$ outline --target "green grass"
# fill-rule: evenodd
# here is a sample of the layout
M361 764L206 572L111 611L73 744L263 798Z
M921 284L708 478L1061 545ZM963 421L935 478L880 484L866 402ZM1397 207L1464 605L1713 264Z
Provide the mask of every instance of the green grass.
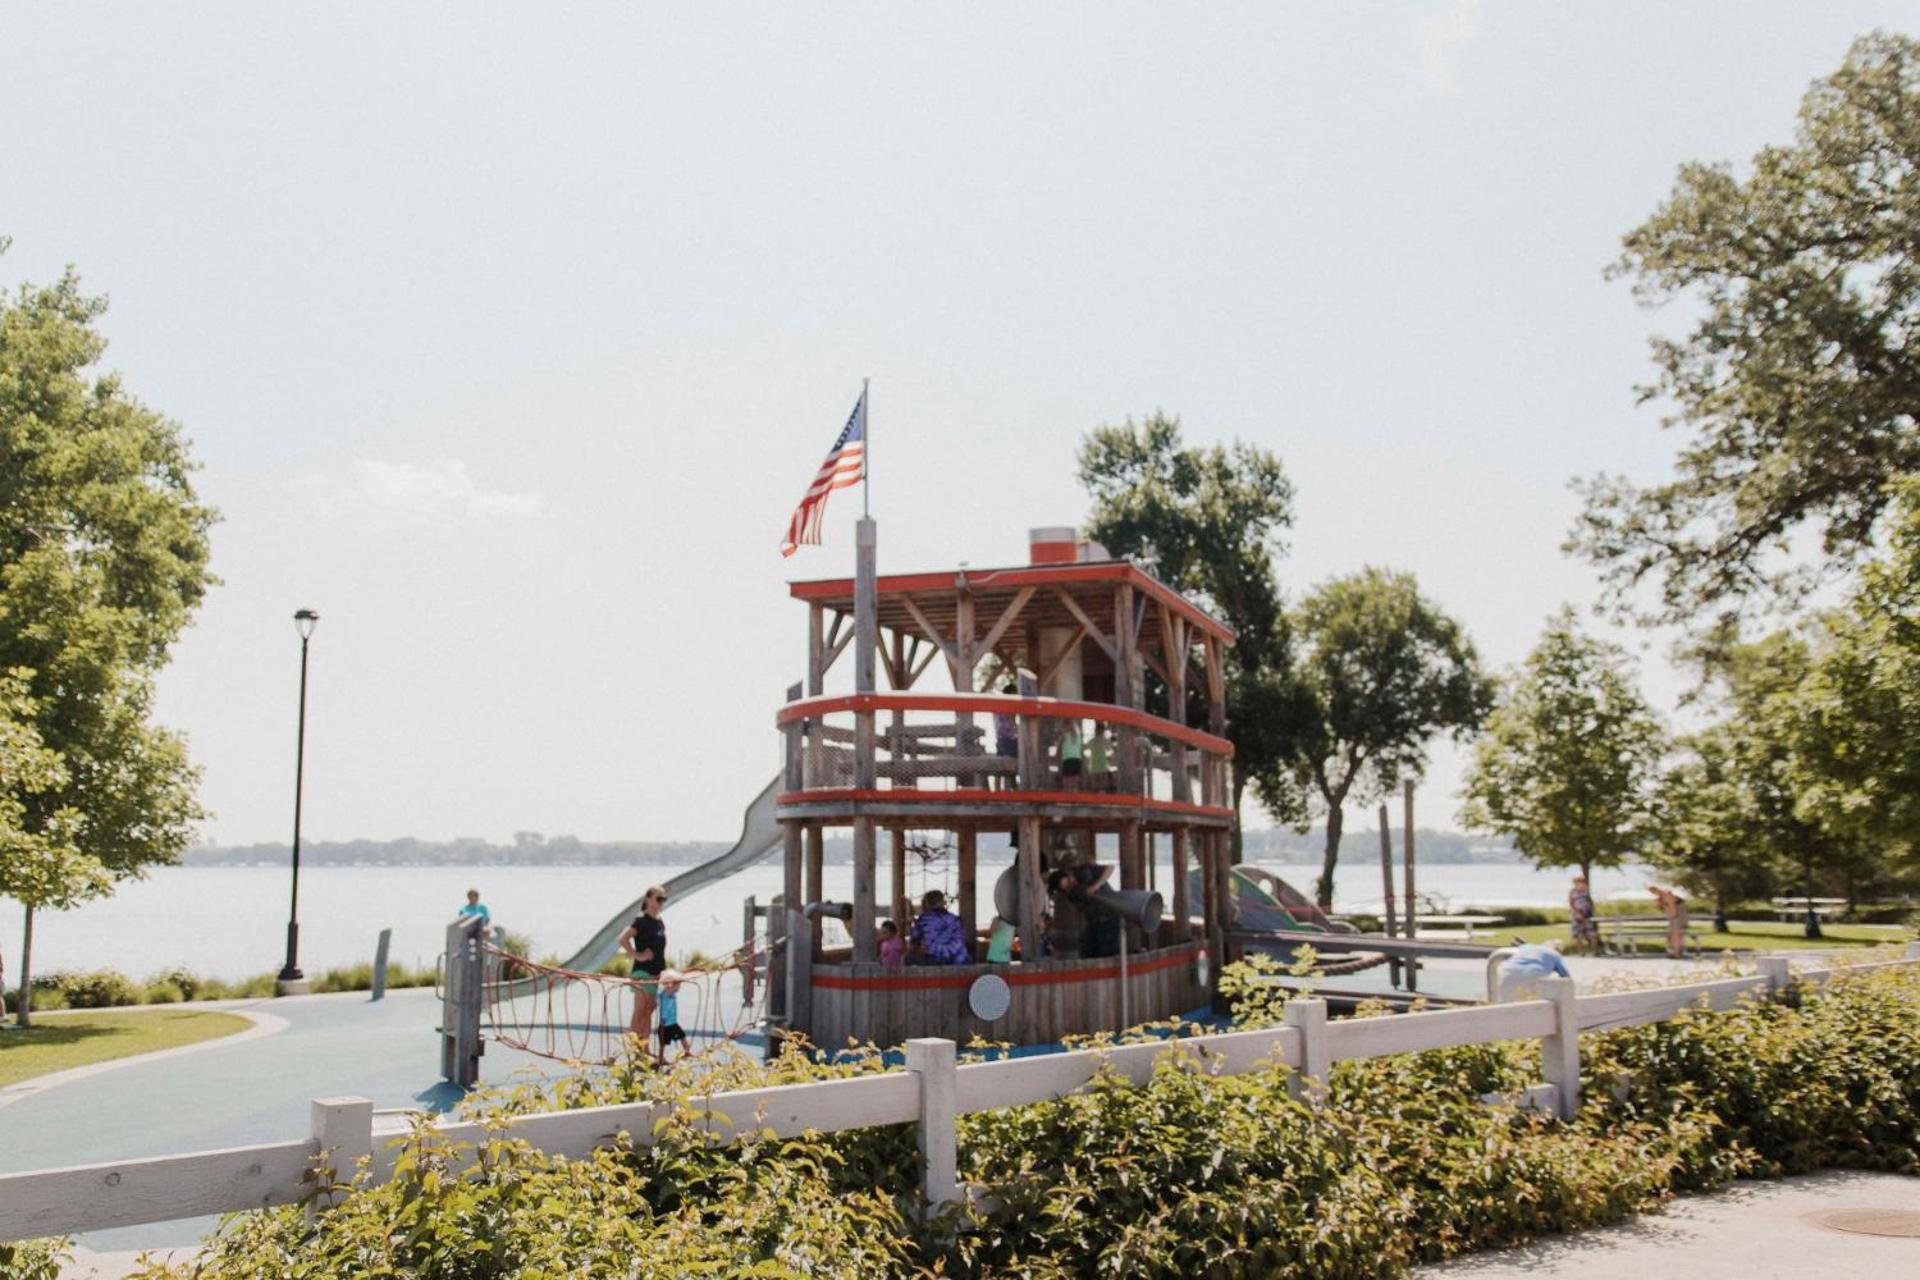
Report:
M0 1033L0 1086L67 1069L223 1037L249 1028L248 1019L227 1013L197 1010L164 1010L129 1012L103 1010L36 1014L32 1027L22 1030L10 1026Z
M1708 955L1727 949L1739 951L1820 949L1898 943L1912 938L1913 931L1903 926L1823 924L1824 939L1806 940L1803 925L1794 923L1730 920L1728 934L1715 933L1710 918L1696 920L1691 935ZM1496 927L1487 934L1498 946L1517 938L1527 942L1567 941L1568 925L1558 924ZM1643 935L1633 941L1643 954L1664 954L1664 938ZM1602 937L1607 933L1603 920Z

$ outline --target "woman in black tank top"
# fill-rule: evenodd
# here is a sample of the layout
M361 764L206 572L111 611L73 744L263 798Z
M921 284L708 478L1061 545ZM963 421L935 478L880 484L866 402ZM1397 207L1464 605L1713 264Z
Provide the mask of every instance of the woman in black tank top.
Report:
M661 914L667 899L667 892L657 885L648 889L643 897L642 912L622 934L619 940L620 949L632 960L632 984L634 988L634 1007L629 1032L639 1040L643 1052L651 1042L653 1017L657 1006L658 980L666 965L666 929Z

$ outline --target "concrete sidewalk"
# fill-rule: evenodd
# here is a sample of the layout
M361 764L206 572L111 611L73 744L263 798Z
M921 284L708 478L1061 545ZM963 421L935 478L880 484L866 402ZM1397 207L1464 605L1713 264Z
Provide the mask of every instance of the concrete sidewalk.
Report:
M1920 1276L1920 1178L1842 1171L1768 1182L1743 1182L1716 1194L1678 1199L1662 1213L1640 1217L1612 1227L1546 1239L1508 1251L1471 1255L1414 1272L1424 1280L1546 1280L1551 1277L1634 1276L1650 1280L1684 1276L1688 1280L1769 1280L1813 1274L1846 1278ZM1906 1235L1866 1234L1862 1231L1905 1231Z

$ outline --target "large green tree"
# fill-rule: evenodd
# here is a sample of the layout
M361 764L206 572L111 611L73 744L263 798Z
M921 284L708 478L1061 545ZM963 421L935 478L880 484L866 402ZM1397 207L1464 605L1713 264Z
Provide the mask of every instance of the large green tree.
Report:
M1373 801L1405 779L1417 779L1425 772L1429 743L1440 734L1463 737L1479 728L1493 696L1476 651L1459 624L1422 595L1412 574L1369 568L1320 584L1303 599L1293 618L1299 649L1292 694L1298 720L1287 753L1255 774L1257 792L1276 816L1302 824L1316 813L1326 817L1326 844L1315 896L1322 907L1330 907L1346 804Z
M1665 203L1627 238L1616 272L1630 276L1644 302L1686 299L1693 326L1682 336L1652 341L1658 376L1642 395L1669 408L1664 424L1684 436L1671 480L1647 487L1604 475L1586 483L1587 509L1570 542L1602 566L1616 603L1662 620L1690 624L1705 613L1735 614L1746 601L1789 599L1870 552L1888 509L1888 481L1920 469L1920 44L1905 36L1877 33L1858 39L1838 71L1813 85L1802 104L1793 142L1760 150L1743 178L1725 164L1687 164ZM1788 541L1818 549L1811 559L1786 556Z
M1178 420L1156 412L1143 422L1103 426L1088 433L1079 448L1078 476L1093 500L1086 532L1118 555L1135 558L1168 585L1193 597L1235 629L1238 638L1226 653L1227 709L1236 748L1233 797L1236 814L1250 778L1275 766L1291 752L1298 717L1287 616L1275 574L1275 562L1285 549L1279 533L1292 522L1293 491L1279 457L1252 445L1198 447L1185 444ZM1236 822L1233 855L1239 857L1240 831Z
M1886 556L1863 567L1849 601L1818 620L1816 655L1807 679L1793 688L1796 755L1793 768L1800 812L1882 853L1886 871L1896 876L1920 871L1920 477L1896 485L1896 516L1890 528Z
M1576 867L1590 877L1594 866L1612 866L1639 849L1651 834L1657 771L1665 747L1661 727L1637 689L1627 653L1618 646L1580 632L1570 609L1553 618L1519 671L1510 678L1478 744L1466 778L1461 819L1470 828L1508 835L1523 855L1542 867Z
M1769 896L1777 891L1779 880L1749 768L1747 745L1729 724L1720 724L1682 740L1679 754L1662 775L1657 786L1654 823L1638 851L1690 893L1713 901L1716 929L1726 933L1728 905L1746 898Z
M8 777L0 787L11 833L1 891L18 898L28 911L20 978L30 979L33 913L101 891L106 883L176 859L201 813L195 799L196 774L180 737L151 723L152 680L209 585L207 532L215 516L192 490L190 452L178 426L129 395L116 376L96 369L106 347L97 327L105 300L85 295L71 271L51 286L23 286L0 303L0 670L9 673L9 713L19 751L35 754L41 765L31 780Z

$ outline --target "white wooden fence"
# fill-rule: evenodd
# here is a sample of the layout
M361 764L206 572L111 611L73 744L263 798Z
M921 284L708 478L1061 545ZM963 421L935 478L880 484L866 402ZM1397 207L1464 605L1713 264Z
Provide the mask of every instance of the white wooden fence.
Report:
M1785 958L1761 958L1759 975L1612 994L1577 996L1566 979L1547 979L1540 1000L1374 1018L1329 1021L1323 1000L1289 1001L1284 1026L962 1065L950 1040L913 1040L904 1045L905 1071L710 1095L677 1103L641 1103L519 1116L507 1123L506 1134L553 1155L580 1158L624 1135L638 1145L651 1141L656 1120L688 1110L720 1136L767 1129L781 1137L892 1124L916 1124L928 1198L937 1204L958 1198L956 1118L965 1114L1056 1099L1086 1084L1104 1066L1139 1084L1164 1054L1188 1055L1224 1075L1286 1065L1303 1099L1316 1104L1334 1062L1513 1039L1540 1040L1544 1082L1524 1098L1569 1119L1580 1105L1579 1034L1669 1019L1687 1008L1724 1009L1795 982L1816 983L1874 970L1920 966L1920 943L1912 943L1905 959L1789 973ZM405 1132L377 1132L371 1101L345 1098L313 1101L309 1136L277 1143L0 1176L0 1242L296 1203L319 1207L363 1160L374 1182L390 1178ZM446 1123L436 1131L448 1140L478 1145L491 1135L481 1123Z

